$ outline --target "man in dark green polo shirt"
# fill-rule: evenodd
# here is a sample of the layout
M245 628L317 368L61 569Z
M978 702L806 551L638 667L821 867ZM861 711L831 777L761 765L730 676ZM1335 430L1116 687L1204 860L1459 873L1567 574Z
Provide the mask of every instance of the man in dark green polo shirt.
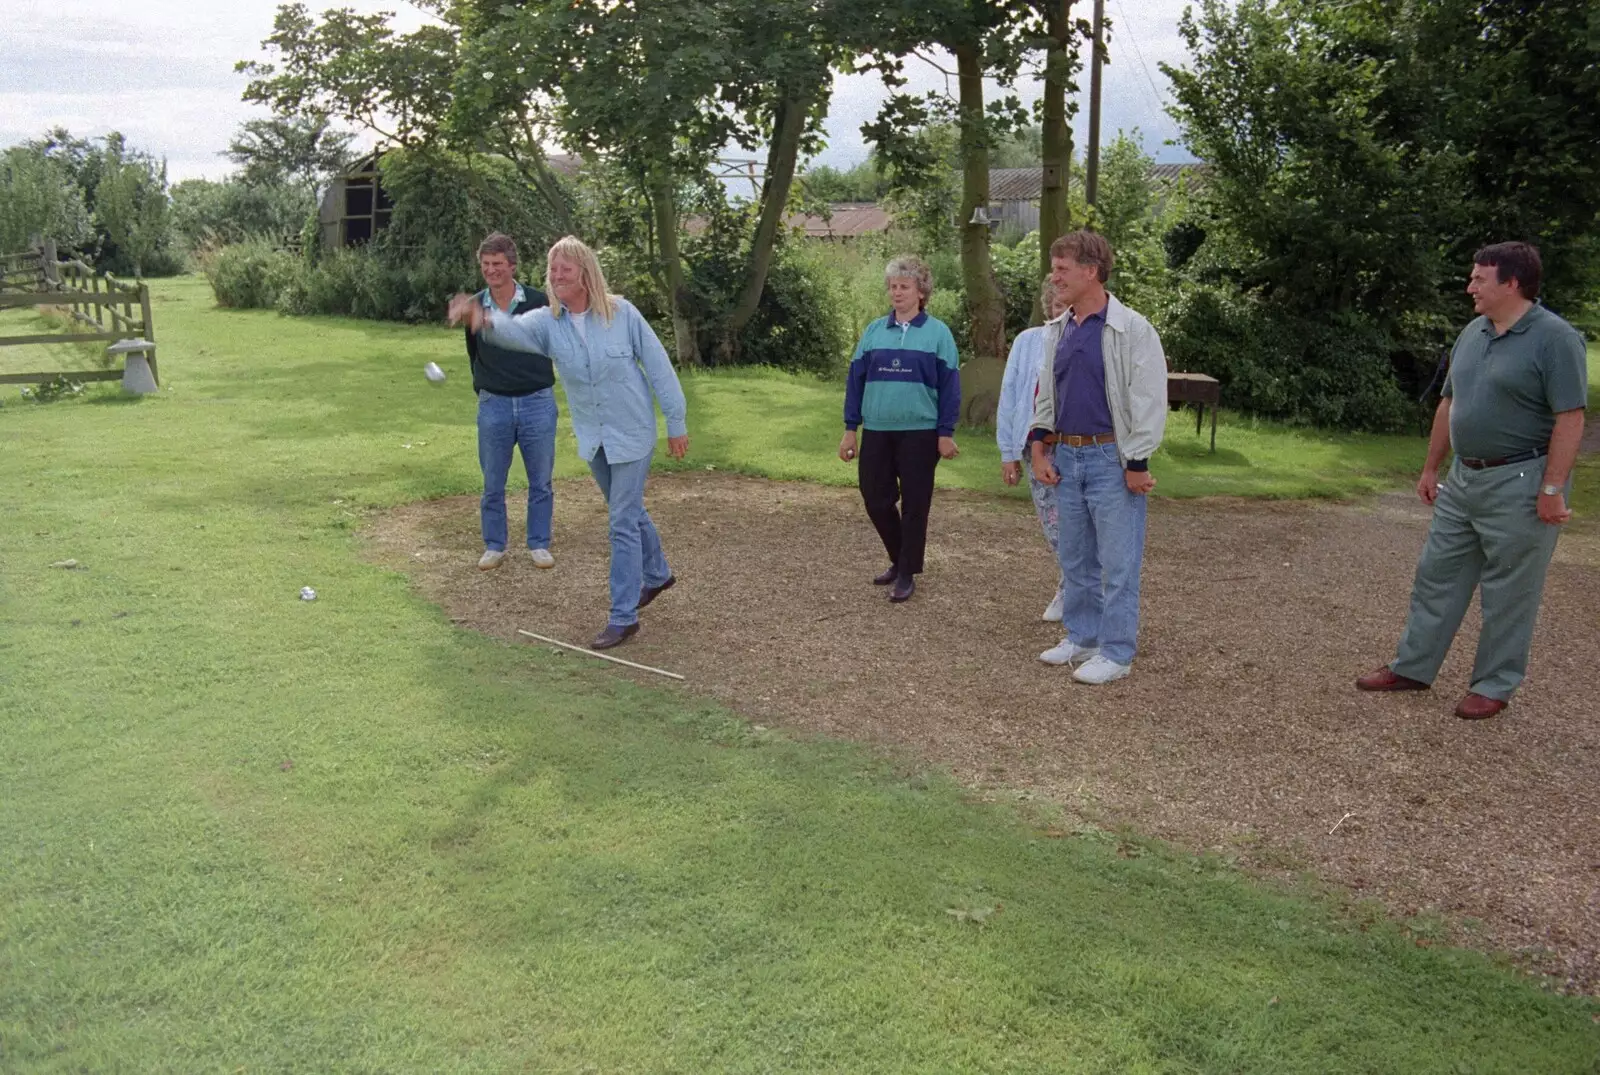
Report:
M1566 498L1583 428L1587 381L1584 342L1575 328L1536 303L1542 269L1536 248L1516 242L1492 245L1477 252L1467 289L1479 315L1457 339L1417 490L1435 512L1415 576L1408 617L1395 661L1358 679L1357 688L1368 691L1427 690L1438 672L1475 590L1479 589L1483 621L1469 692L1454 711L1465 720L1491 717L1503 710L1525 674L1536 615L1560 526L1571 517ZM1444 483L1438 482L1438 470L1450 448L1456 455Z
M553 364L547 355L504 349L468 331L466 341L475 392L478 398L478 445L484 488L479 511L485 549L477 565L482 570L493 570L503 561L509 536L505 497L506 485L514 450L520 449L529 487L526 520L526 539L530 558L537 568L553 568L555 561L550 551L553 504L552 480L557 422ZM495 306L513 315L548 305L547 295L536 289L526 288L516 280L517 250L511 237L497 232L484 239L478 250L480 269L487 286L476 298L486 307Z

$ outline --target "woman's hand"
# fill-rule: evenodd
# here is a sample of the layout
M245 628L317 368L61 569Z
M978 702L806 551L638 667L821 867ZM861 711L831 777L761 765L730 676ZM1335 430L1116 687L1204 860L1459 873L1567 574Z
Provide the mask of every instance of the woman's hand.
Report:
M856 458L857 450L857 433L853 430L847 430L840 443L838 453L841 460L849 462Z
M1002 462L1002 480L1005 485L1012 487L1020 483L1022 465L1020 461Z
M466 324L469 329L475 332L481 328L484 318L482 305L476 296L462 293L454 296L450 301L448 309L448 316L450 325Z
M1035 441L1031 449L1031 466L1033 477L1042 484L1049 486L1056 486L1060 480L1059 475L1051 464L1046 454L1046 445L1042 442Z
M685 456L689 448L689 440L688 435L668 438L668 451L672 458L682 460Z
M953 437L942 436L938 438L938 452L941 458L948 460L958 456L959 450Z

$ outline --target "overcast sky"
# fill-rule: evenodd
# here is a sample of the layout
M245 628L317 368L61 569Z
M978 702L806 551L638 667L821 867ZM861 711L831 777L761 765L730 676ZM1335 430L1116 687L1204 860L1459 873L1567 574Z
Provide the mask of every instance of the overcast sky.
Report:
M0 147L38 136L50 127L63 126L81 137L121 130L134 146L168 158L171 179L223 177L232 166L218 154L239 122L261 113L239 100L246 79L232 71L236 60L260 57L260 41L269 34L278 0L229 0L225 3L176 0L2 0L0 26ZM1164 144L1177 133L1162 109L1170 94L1158 62L1181 63L1185 55L1175 27L1188 0L1107 0L1106 9L1115 26L1105 78L1103 128L1107 142L1117 129L1140 128L1147 150L1162 160L1188 160L1185 150ZM829 145L818 161L846 167L866 156L859 127L875 113L883 92L875 76L839 77L827 124ZM346 0L340 5L311 1L311 9L345 5L364 11L394 10L402 26L415 26L422 16L398 0ZM939 71L913 60L907 68L916 89L934 89L945 83ZM1086 95L1077 122L1079 147L1085 145ZM1039 94L1036 82L1022 86L1029 101ZM1078 0L1087 17L1089 0Z

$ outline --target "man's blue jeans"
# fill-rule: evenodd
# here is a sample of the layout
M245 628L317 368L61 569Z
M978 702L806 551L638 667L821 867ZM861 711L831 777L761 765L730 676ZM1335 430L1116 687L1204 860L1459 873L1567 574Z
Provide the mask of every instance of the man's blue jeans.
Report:
M1119 665L1131 664L1135 655L1139 615L1140 573L1146 528L1147 497L1129 491L1115 444L1072 446L1059 444L1054 447L1054 464L1061 479L1057 487L1059 529L1058 552L1063 578L1063 623L1069 640L1083 647L1098 646L1103 656Z
M608 624L626 627L638 621L638 604L642 588L662 585L671 575L658 533L644 505L644 490L653 452L642 459L624 463L610 463L602 446L588 463L594 478L606 500L609 511L609 536L611 548L610 577L611 607Z
M529 486L526 529L527 545L531 550L550 547L553 504L552 477L558 409L552 388L521 396L503 396L480 390L477 419L479 459L485 486L481 501L481 526L485 548L504 552L509 537L505 499L506 485L514 448L520 448Z

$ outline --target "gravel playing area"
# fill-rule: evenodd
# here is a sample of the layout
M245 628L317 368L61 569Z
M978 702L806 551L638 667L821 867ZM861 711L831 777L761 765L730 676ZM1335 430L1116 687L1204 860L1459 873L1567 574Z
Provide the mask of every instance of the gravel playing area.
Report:
M1215 850L1272 874L1306 870L1404 914L1433 910L1466 927L1458 937L1517 955L1579 991L1600 992L1600 617L1600 537L1593 529L1564 534L1550 576L1528 681L1501 719L1464 723L1450 713L1465 687L1478 625L1474 608L1433 692L1385 696L1358 695L1352 679L1392 656L1428 517L1422 504L1400 493L1355 504L1153 500L1144 570L1141 651L1131 678L1102 688L1081 687L1035 659L1060 633L1039 617L1054 587L1054 569L1027 502L940 490L934 502L927 570L911 603L893 607L869 580L885 561L855 491L707 473L653 477L647 495L679 584L643 613L643 629L617 655L685 674L686 686L620 669L656 685L710 695L757 722L907 750L976 786L1027 789L1101 825L1127 825L1190 848ZM582 644L605 624L607 550L603 502L589 481L558 484L553 571L539 571L522 554L480 574L476 497L412 504L374 519L367 534L372 558L400 570L462 626L512 640L518 627ZM515 543L522 505L511 504Z

